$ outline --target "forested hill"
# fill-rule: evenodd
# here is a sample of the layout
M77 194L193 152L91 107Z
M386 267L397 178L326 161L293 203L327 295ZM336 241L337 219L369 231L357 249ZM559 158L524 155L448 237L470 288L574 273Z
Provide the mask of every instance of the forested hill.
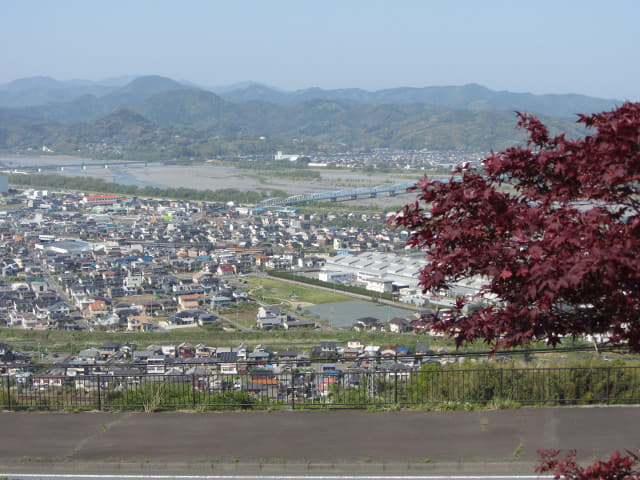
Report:
M587 113L613 108L615 101L573 95L541 96L492 91L477 85L454 87L402 88L372 92L356 89L332 90L311 89L294 92L286 92L255 84L220 90L218 94L158 76L138 77L121 85L99 85L80 82L61 82L46 78L23 79L0 87L0 133L0 150L7 153L23 153L47 147L55 152L101 158L206 158L220 154L254 153L271 154L279 149L308 153L319 150L338 151L373 148L455 150L464 151L500 149L521 141L524 136L516 130L514 110L539 112L544 120L558 130L574 136L585 133L575 125L575 117L567 118L568 112ZM41 105L33 104L38 99L47 100Z
M285 92L257 84L250 84L219 94L225 99L236 102L256 100L285 105L289 105L312 100L327 100L358 104L427 104L459 109L509 111L526 111L542 115L561 117L572 119L576 113L591 113L611 109L622 102L611 99L603 99L574 94L556 94L536 95L528 93L516 93L505 91L494 91L476 84L470 84L459 86L425 87L421 88L405 87L381 90L372 92L354 88L346 89L325 90L318 88L312 88L290 92Z

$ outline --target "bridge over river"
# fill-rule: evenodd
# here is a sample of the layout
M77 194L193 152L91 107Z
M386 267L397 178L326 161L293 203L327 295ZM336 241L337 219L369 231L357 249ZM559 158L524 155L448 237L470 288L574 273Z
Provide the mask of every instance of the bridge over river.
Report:
M264 207L274 207L291 205L316 201L330 201L334 202L355 200L363 198L374 198L381 195L393 196L408 193L407 189L414 186L417 182L388 185L381 185L373 187L365 187L353 189L324 192L298 194L284 198L273 198L262 201L260 205Z
M44 170L51 170L64 171L65 169L82 168L83 170L100 168L98 169L107 169L122 166L144 165L146 168L148 162L144 161L120 161L98 162L92 162L62 163L57 164L51 163L37 165L22 165L13 167L9 167L12 173L42 172Z

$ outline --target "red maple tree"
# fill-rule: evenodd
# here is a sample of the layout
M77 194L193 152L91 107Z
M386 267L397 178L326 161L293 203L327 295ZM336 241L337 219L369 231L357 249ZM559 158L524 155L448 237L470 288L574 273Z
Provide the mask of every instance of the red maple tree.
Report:
M625 455L617 452L606 461L597 460L592 464L586 467L582 467L577 463L575 450L570 451L566 457L560 458L560 452L557 450L539 450L538 453L541 458L541 464L536 468L536 472L543 473L553 473L555 480L640 480L640 470L638 470L640 458L637 454L627 450Z
M640 103L625 103L613 111L586 116L580 114L579 119L590 131L584 138L568 139L563 135L551 137L547 128L535 117L520 113L518 126L528 131L528 143L489 155L480 168L464 166L457 169L447 182L425 177L412 188L419 193L416 201L403 207L390 221L391 225L409 229L408 246L426 250L427 262L418 277L424 291L445 289L458 280L478 276L486 280L480 294L493 300L471 310L463 308L468 299L458 299L455 309L434 319L434 328L454 337L458 346L481 338L495 349L526 345L531 341L544 340L555 347L564 337L588 334L612 344L628 345L631 351L640 352L640 132Z

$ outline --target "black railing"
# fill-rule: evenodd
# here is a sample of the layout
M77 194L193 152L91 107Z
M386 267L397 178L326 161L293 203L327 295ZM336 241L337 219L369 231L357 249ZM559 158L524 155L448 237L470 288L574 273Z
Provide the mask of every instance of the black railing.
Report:
M640 367L613 366L609 367L457 369L407 370L399 368L384 370L355 369L303 372L222 374L216 373L174 375L152 374L135 374L125 375L99 374L70 376L39 374L30 376L0 376L0 408L11 410L32 409L97 410L132 410L258 408L265 407L298 408L360 408L395 405L400 406L428 406L457 407L465 405L496 405L507 402L525 405L540 404L563 405L598 404L640 404Z

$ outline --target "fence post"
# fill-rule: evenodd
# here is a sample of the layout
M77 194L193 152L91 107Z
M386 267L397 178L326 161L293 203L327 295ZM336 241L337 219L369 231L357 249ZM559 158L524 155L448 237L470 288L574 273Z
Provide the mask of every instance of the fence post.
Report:
M607 367L607 375L606 390L606 394L607 398L606 399L606 403L609 404L610 402L610 376L611 368L609 367Z
M12 410L11 399L11 395L10 376L8 373L6 377L7 383L7 394L8 410L10 411Z
M295 409L295 375L294 368L292 368L291 371L291 406L292 410Z
M98 410L100 411L102 410L101 391L101 377L102 376L98 375L97 380L98 380L97 385L98 405Z
M398 403L398 370L396 367L394 378L395 378L394 395L394 405L397 405Z
M196 401L195 382L195 373L193 373L192 376L191 380L192 386L192 406L194 410L196 406Z

